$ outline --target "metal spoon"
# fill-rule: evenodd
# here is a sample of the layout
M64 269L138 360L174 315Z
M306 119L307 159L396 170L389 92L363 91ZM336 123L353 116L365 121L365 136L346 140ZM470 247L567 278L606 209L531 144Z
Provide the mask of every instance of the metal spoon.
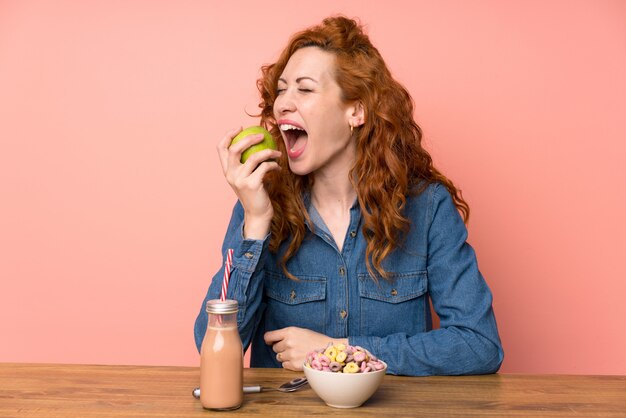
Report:
M276 388L260 386L261 385L253 386L244 386L243 390L245 394L246 393L255 393L273 390L283 392L293 392L298 390L305 386L308 382L306 377L302 376L294 379L281 385L280 387Z
M243 386L243 393L256 393L268 391L293 392L298 390L305 386L308 382L306 377L299 377L283 384L277 388L267 387L258 385L252 386ZM196 388L191 392L196 399L200 399L200 388Z

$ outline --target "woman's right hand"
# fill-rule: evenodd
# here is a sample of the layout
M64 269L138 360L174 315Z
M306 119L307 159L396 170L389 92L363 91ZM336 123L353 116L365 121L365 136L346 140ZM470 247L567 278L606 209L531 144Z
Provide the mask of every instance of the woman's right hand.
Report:
M239 128L228 132L224 138L218 143L217 148L224 174L226 179L236 194L244 209L244 239L262 239L269 233L273 212L273 208L268 194L263 185L263 178L267 172L280 169L278 163L269 159L277 159L282 155L279 151L268 149L253 153L243 165L240 161L242 152L251 146L261 142L264 134L249 135L230 147L231 140L243 129Z

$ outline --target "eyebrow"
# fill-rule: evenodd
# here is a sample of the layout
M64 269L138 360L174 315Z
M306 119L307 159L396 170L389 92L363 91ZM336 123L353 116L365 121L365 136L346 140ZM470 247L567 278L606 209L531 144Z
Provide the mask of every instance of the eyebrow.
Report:
M300 77L296 79L296 82L299 83L303 80L309 80L313 82L318 83L318 81L310 77L306 77ZM277 80L280 81L284 83L287 83L287 81L283 78L282 77Z

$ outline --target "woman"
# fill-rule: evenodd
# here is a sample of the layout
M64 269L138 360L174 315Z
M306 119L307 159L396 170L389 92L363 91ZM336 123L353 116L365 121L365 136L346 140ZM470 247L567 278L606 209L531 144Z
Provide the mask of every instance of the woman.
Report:
M261 121L278 141L278 150L264 150L251 155L244 165L239 162L242 151L261 140L263 135L251 135L229 147L238 130L230 131L217 146L226 179L238 196L223 245L223 253L234 248L233 266L227 298L239 300L238 326L245 347L252 343L251 366L301 370L307 352L334 342L361 346L388 363L388 373L407 375L445 375L494 373L504 359L492 306L492 295L478 269L474 250L466 243L467 231L459 210L467 221L469 208L452 182L435 169L428 153L421 147L421 131L413 119L413 102L407 91L393 79L381 56L354 20L336 16L294 36L275 64L265 66L258 84L261 95ZM219 297L223 272L218 272L213 279L195 324L195 339L199 350L206 327L205 301ZM429 299L440 319L440 329L432 330Z

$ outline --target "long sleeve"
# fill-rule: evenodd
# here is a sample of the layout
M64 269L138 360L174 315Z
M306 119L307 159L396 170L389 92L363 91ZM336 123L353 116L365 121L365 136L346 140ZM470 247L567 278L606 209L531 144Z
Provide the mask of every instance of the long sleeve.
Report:
M350 344L363 346L388 363L390 373L414 375L454 375L495 373L503 361L503 352L492 307L492 295L478 268L476 257L473 248L466 242L467 230L447 190L438 184L433 190L433 195L427 239L428 250L427 259L427 290L440 320L440 329L414 334L396 333L381 337L369 336L349 336Z
M250 345L254 330L261 316L263 285L263 265L268 252L269 235L263 240L248 240L243 238L243 208L238 200L233 210L232 214L222 246L222 254L223 260L221 269L214 275L195 322L194 333L196 346L199 352L206 330L208 316L205 310L206 302L211 299L218 299L220 295L224 272L224 266L228 249L233 248L233 256L231 273L227 295L228 299L238 300L239 310L237 319L239 332L245 349Z

